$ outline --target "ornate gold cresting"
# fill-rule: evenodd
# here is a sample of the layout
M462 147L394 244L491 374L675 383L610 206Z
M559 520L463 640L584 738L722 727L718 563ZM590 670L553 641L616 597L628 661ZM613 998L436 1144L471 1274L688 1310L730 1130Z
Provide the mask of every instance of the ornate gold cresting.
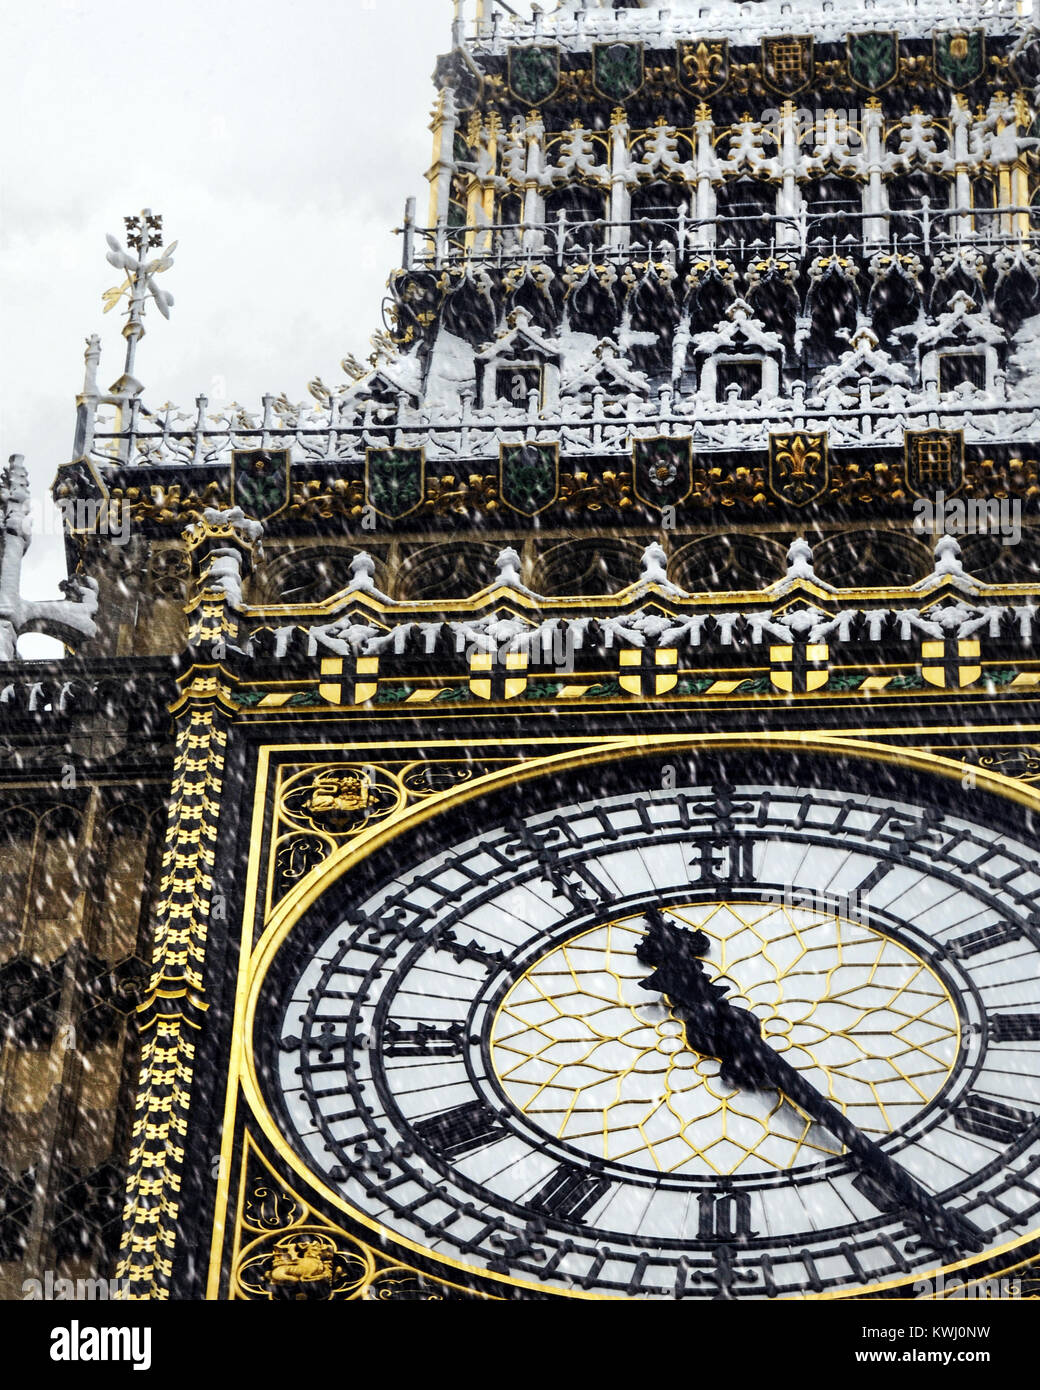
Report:
M734 505L777 518L786 499L764 486L765 469L759 464L714 464L708 455L694 465L695 486L683 505L697 512ZM206 509L228 505L219 484L214 482L186 491L177 483L165 489L154 484L146 497L137 488L112 490L113 505L125 506L134 525L149 523L180 530L186 522L198 519ZM909 504L903 461L879 460L831 460L827 482L816 501ZM427 473L419 515L441 515L502 514L496 474L458 471L444 474ZM558 506L569 512L600 514L622 513L633 506L631 471L624 466L597 470L594 465L589 471L561 472ZM962 496L980 500L1008 496L1028 500L1040 489L1040 459L1020 457L965 461ZM361 517L365 502L364 479L337 479L294 483L287 516L302 520ZM748 493L742 482L752 472L762 477L763 486Z

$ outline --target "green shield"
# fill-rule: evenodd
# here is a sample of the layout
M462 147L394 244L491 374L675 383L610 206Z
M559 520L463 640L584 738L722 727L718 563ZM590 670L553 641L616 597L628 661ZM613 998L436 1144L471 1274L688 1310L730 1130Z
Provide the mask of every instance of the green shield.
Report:
M980 29L972 30L946 31L936 34L933 39L933 59L936 76L945 84L954 88L962 88L981 77L985 62L985 45L984 32Z
M288 506L290 498L290 455L288 450L233 450L231 469L231 490L233 505L239 506L248 515L260 521L269 519L280 513Z
M424 452L422 448L376 449L369 448L366 457L366 499L378 514L390 519L397 519L408 515L420 505L424 496L425 470Z
M510 48L508 54L509 87L518 100L536 106L552 97L559 85L560 67L559 49L554 46L524 46Z
M479 101L482 84L480 73L464 50L458 49L453 52L440 58L435 69L434 80L438 88L452 87L457 108L464 111L471 110Z
M643 45L638 43L630 44L595 44L592 51L593 63L593 85L599 94L613 101L623 102L639 91L644 81L644 58Z
M558 495L559 477L558 445L527 443L517 445L500 445L500 497L506 505L526 515L533 516L553 503Z
M856 86L871 92L877 92L892 82L898 72L899 60L899 47L898 34L893 31L870 31L858 33L852 33L847 36L847 59L849 75Z

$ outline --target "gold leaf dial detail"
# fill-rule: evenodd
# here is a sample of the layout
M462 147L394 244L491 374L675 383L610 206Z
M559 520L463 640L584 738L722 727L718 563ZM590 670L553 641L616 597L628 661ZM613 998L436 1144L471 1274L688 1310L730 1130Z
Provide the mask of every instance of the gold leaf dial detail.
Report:
M840 1142L775 1090L743 1091L721 1080L719 1060L688 1051L682 1025L662 998L639 987L651 972L635 955L646 925L639 915L600 925L560 944L532 964L509 988L492 1022L491 1053L496 1076L507 1098L544 1133L594 1157L660 1173L748 1175L791 1169L842 1153ZM878 1140L906 1124L938 1094L949 1076L960 1045L958 1012L944 983L929 965L901 943L858 922L806 908L755 902L715 902L668 908L667 915L712 940L706 964L735 1006L755 1013L767 1041L865 1133Z

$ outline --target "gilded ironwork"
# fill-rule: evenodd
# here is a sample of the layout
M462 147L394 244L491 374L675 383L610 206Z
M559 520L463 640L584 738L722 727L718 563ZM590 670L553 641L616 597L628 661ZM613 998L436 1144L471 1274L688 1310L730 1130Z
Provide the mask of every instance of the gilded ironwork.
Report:
M279 765L273 789L275 813L267 892L269 910L345 843L397 816L406 806L443 794L489 774L501 761L426 757L405 761L381 759L372 763L344 761ZM419 692L436 697L444 688L435 686ZM430 701L419 702L420 709Z
M347 764L332 764L309 769L292 777L283 785L280 802L282 815L288 824L338 837L354 833L366 826L393 813L403 797L395 780L379 769Z
M963 755L964 762L1028 783L1040 783L1040 748L1035 745L1017 746L1009 745L1005 747L993 747L981 748Z
M472 1292L388 1258L381 1250L322 1217L278 1177L247 1133L244 1143L235 1235L236 1254L230 1290L231 1299L259 1302L406 1301L441 1301L473 1296Z

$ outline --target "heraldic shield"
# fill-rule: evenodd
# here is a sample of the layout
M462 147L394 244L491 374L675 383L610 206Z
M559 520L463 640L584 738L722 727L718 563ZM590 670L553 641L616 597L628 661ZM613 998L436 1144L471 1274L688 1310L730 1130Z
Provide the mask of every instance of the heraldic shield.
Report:
M557 443L545 444L526 442L522 444L500 444L500 496L503 503L515 510L529 516L533 516L551 505L557 499L559 484L559 447Z
M560 50L554 46L523 46L510 48L508 52L508 78L510 90L522 102L533 105L537 105L551 98L559 87L560 71Z
M691 94L704 98L714 95L722 91L728 83L730 75L729 40L689 40L677 42L677 68L680 85Z
M692 438L664 436L632 440L634 492L639 501L652 508L659 510L680 504L688 495L692 486Z
M907 483L910 490L918 497L933 497L938 491L950 496L959 489L963 480L964 446L964 430L959 430L905 431L905 460Z
M425 489L425 465L424 450L420 448L370 449L366 452L366 501L380 515L390 519L399 519L416 510L423 500Z
M849 76L857 87L872 92L880 91L895 79L899 66L899 38L897 32L881 30L847 34L847 61Z
M788 35L761 39L762 67L764 80L767 86L782 95L790 96L802 91L812 80L814 69L814 41L812 35Z
M450 54L443 56L438 60L434 74L434 79L439 89L451 85L457 108L464 111L470 110L478 103L482 89L482 76L469 56L463 49L456 49Z
M618 44L595 44L592 51L593 67L593 84L597 92L610 100L622 102L637 93L644 84L644 52L642 44Z
M239 506L248 515L262 521L275 517L288 507L290 499L290 455L288 450L233 450L231 468L231 492L233 505Z
M797 507L805 506L817 500L826 490L829 480L828 437L826 433L791 432L769 435L769 486L774 495L786 502Z
M946 31L935 34L933 38L933 61L936 77L948 87L961 88L979 79L982 75L985 64L985 38L983 29L972 30Z

